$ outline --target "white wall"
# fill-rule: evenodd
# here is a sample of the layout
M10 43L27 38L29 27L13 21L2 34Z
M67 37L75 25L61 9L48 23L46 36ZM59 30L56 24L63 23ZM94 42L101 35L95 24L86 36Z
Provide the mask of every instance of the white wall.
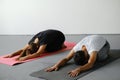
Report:
M0 0L0 34L34 34L38 32L43 30L52 28L53 29L58 29L62 31L66 34L120 34L120 0Z

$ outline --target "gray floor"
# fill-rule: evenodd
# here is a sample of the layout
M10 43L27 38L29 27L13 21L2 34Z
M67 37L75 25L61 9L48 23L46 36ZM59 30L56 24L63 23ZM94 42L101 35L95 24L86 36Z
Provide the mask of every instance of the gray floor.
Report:
M28 74L32 74L30 73L43 69L48 66L52 64L50 63L55 63L63 57L68 54L69 51L66 51L61 54L53 55L55 56L50 56L39 59L29 62L14 66L9 66L4 64L0 64L0 80L42 80L44 79L40 79L32 77ZM120 59L119 59L115 61L93 72L92 72L89 74L77 80L119 80L120 78L119 76L120 72ZM0 35L0 55L3 55L11 53L23 47L24 47L24 46L29 40L30 39L32 38L32 35ZM120 35L118 34L110 34L108 35L101 35L106 38L108 38L106 39L110 42L111 48L112 49L120 49ZM83 38L83 37L87 36L87 34L85 35L66 35L66 40L69 41L77 42Z

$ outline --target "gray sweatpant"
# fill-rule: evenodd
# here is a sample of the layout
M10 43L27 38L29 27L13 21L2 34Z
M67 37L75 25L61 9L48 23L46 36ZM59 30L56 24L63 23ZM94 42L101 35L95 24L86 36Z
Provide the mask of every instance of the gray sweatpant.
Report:
M108 56L110 49L110 45L106 40L106 43L101 49L98 53L97 57L97 61L103 61L108 58Z

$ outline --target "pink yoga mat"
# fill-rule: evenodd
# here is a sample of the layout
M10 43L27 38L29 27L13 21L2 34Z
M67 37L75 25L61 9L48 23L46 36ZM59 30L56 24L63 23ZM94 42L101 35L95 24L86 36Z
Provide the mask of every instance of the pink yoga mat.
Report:
M47 53L45 53L40 56L36 58L30 59L23 61L18 61L14 60L19 56L17 56L10 58L5 58L3 57L7 55L0 56L0 63L10 65L12 66L18 64L30 61L40 58L51 55L57 54L67 50L73 49L72 48L77 44L73 42L69 42L65 41L66 48L62 49L58 51Z

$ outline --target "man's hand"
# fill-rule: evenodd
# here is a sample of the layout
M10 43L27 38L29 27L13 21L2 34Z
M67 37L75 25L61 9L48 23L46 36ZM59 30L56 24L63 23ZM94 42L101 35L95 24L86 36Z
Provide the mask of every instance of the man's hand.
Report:
M55 66L45 69L46 72L57 71L59 68L56 66Z
M68 73L70 77L75 77L79 75L80 71L81 70L76 69L74 70L73 70Z

